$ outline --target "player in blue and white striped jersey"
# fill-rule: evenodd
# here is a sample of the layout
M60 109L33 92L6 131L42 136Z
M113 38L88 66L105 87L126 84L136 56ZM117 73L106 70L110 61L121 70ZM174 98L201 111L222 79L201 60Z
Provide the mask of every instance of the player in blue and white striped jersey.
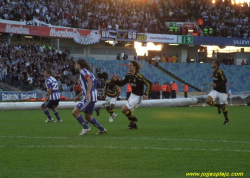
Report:
M61 97L60 92L58 87L58 83L56 79L50 75L52 74L51 70L47 69L49 70L45 70L44 74L46 79L45 81L46 89L47 87L47 92L46 96L47 96L46 100L41 106L46 116L48 117L46 121L44 122L52 122L53 120L53 118L51 117L48 109L50 109L55 113L53 114L57 117L57 121L54 122L62 122L62 119L60 118L58 110L55 108L59 105L60 97Z
M89 67L88 63L83 59L78 59L76 62L76 68L80 73L80 80L82 91L75 98L75 102L78 101L79 97L84 96L85 96L83 100L76 105L72 112L73 115L83 127L83 128L82 132L78 135L85 135L86 133L91 131L90 127L88 126L87 122L92 124L100 130L97 134L102 134L107 132L107 130L100 125L100 124L92 115L94 108L95 104L97 101L97 80L93 74L88 71ZM88 121L86 122L80 113L82 110L85 114L85 119Z

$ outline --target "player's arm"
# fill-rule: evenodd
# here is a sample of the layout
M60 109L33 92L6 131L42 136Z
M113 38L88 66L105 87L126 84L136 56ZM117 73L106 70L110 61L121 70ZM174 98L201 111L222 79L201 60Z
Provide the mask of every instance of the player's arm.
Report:
M90 92L92 88L93 82L90 76L90 73L87 71L82 70L81 73L81 74L85 81L86 80L88 84L88 87L86 93L86 100L90 100Z
M50 96L52 92L52 87L50 87L49 86L48 91L46 95L47 95L46 101L48 101L50 98Z
M89 76L88 80L87 78L88 86L86 94L86 100L90 100L90 92L92 88L93 82L91 78Z
M104 89L104 94L106 97L107 93L107 84L106 82Z
M123 80L118 80L118 76L115 76L114 78L115 84L119 86L123 86L127 84L129 81L129 75L127 74Z
M50 80L46 80L47 90L46 97L47 95L46 100L47 102L50 98L50 96L52 92L52 84Z
M143 76L141 76L142 80L146 86L146 91L144 93L145 96L149 95L149 94L151 90L151 85L152 85L150 81L148 80Z
M75 102L77 102L79 98L83 95L83 94L82 90L74 99Z
M219 87L225 85L227 82L227 80L222 70L220 69L218 71L220 79L221 77L221 82L216 83L216 87Z

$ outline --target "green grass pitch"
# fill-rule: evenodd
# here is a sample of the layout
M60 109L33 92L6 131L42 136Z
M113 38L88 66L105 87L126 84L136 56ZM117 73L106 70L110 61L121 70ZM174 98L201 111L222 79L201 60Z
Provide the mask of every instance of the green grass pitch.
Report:
M180 107L178 108L137 108L134 113L139 119L138 126L138 130L126 130L128 122L119 109L114 109L118 116L115 122L111 123L108 122L108 113L103 109L100 116L96 117L99 121L109 132L103 135L96 135L97 129L91 125L92 131L83 137L78 135L82 128L71 114L71 110L60 110L60 115L63 120L63 123L45 123L46 118L42 111L37 110L25 111L0 111L0 178L99 178L185 178L187 172L243 172L245 177L250 177L250 107L228 107L230 122L228 125L222 125L224 118L222 114L218 116L216 108L208 107ZM50 112L55 120L56 117Z

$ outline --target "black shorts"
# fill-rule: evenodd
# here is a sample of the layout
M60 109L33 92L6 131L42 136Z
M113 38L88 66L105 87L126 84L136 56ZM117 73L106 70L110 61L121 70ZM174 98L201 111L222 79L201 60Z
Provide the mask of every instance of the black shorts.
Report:
M50 109L55 108L59 105L59 101L61 100L48 100L50 101L45 101L42 105L43 107L48 108Z

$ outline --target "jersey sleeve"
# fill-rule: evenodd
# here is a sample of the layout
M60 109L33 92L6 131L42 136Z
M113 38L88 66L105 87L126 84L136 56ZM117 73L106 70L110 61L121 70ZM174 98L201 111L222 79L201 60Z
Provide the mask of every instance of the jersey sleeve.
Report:
M84 80L88 80L86 79L90 78L90 72L88 70L84 69L82 70L81 71L81 75Z
M119 86L124 86L125 85L129 82L129 78L130 74L129 72L124 78L125 79L120 80L115 82L115 84Z
M146 86L146 92L145 90L144 95L149 95L149 94L151 90L151 86L153 84L142 75L139 77L141 77L143 82Z
M46 85L48 89L50 88L54 88L52 86L52 81L48 79L46 79Z
M219 77L221 78L221 82L216 83L217 86L219 87L225 85L227 82L227 80L225 76L223 71L220 69L219 68L218 73Z
M106 96L108 82L106 82L104 89L104 93Z

